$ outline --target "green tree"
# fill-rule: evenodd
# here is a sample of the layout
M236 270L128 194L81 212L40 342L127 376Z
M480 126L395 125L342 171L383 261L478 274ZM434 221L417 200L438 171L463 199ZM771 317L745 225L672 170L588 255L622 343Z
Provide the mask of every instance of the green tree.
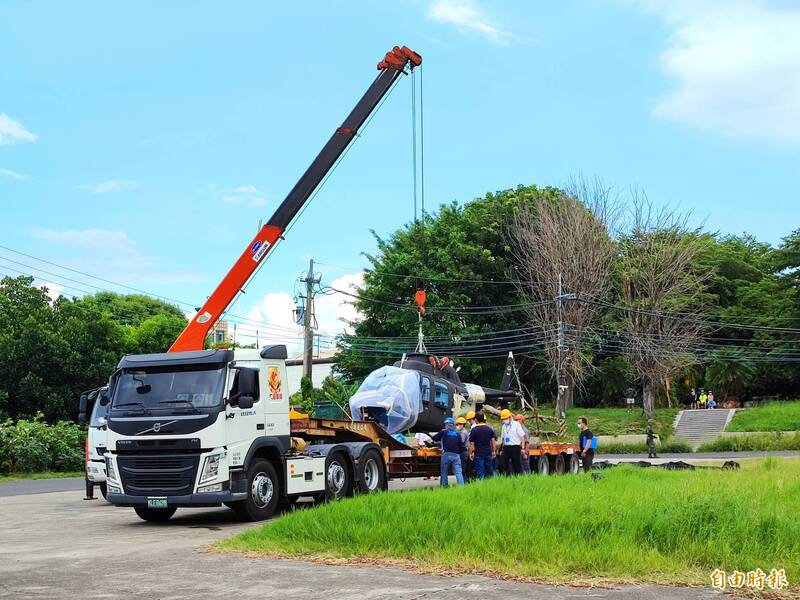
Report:
M508 339L501 344L467 344L467 340L496 331L514 331L526 327L526 316L522 310L485 309L477 312L472 307L491 307L515 305L523 302L510 280L514 277L509 232L511 214L520 205L560 196L561 192L555 189L530 186L490 194L461 206L455 203L441 206L438 213L425 215L424 222L407 224L386 238L376 236L379 254L368 257L371 264L354 304L364 318L353 324L354 336L341 340L336 358L337 370L351 381L361 379L374 369L398 360L402 353L414 350L418 323L417 311L412 298L419 287L427 291L427 313L422 323L429 351L436 354L460 344L469 345L470 351L455 352L462 380L494 385L499 383L505 361L497 347L509 347ZM548 398L553 390L544 389Z
M707 365L705 374L706 384L716 391L717 398L721 401L728 399L741 399L747 386L755 376L756 370L752 362L748 359L743 350L734 348L725 348L713 352L706 357L705 361Z

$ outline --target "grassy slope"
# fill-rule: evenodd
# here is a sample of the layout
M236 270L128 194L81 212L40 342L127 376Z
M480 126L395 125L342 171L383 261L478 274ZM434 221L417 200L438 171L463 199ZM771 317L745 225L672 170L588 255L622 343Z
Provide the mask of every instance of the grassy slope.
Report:
M579 430L576 424L579 417L584 416L588 419L590 429L597 435L645 434L647 422L639 407L629 412L624 408L581 408L577 407L569 410L567 418L567 435L571 438L577 438ZM656 410L655 419L655 430L663 439L671 436L673 429L673 422L680 409L661 408ZM554 415L552 405L541 408L541 414L550 416Z
M364 496L307 510L300 510L218 544L218 549L272 554L365 559L400 559L421 569L492 574L527 579L576 582L598 578L707 585L709 573L715 568L743 570L785 568L790 584L797 586L800 567L800 461L769 460L739 471L670 472L626 467L604 472L596 482L588 476L501 478L471 484L463 488L431 489Z
M10 482L22 480L32 480L43 479L62 478L83 477L84 473L80 471L78 472L46 472L24 473L13 473L0 475L0 482Z
M791 402L775 402L762 406L744 409L737 412L727 427L725 431L747 432L800 431L800 400Z
M722 437L700 445L697 452L732 452L755 451L781 451L785 450L794 451L800 450L800 433L788 433L779 432L775 433L767 433L737 437Z

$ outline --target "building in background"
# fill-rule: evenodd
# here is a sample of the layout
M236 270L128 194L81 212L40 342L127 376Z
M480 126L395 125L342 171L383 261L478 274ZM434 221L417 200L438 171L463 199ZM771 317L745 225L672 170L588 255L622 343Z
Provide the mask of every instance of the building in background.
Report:
M334 348L329 350L321 350L316 353L312 361L312 380L314 387L320 388L324 379L332 373L333 363L332 358L336 351ZM294 393L300 391L300 383L303 372L303 353L301 352L291 356L286 362L287 384L287 389L290 396Z
M218 320L214 325L209 335L211 344L220 344L229 343L231 340L229 334L228 322L224 320Z

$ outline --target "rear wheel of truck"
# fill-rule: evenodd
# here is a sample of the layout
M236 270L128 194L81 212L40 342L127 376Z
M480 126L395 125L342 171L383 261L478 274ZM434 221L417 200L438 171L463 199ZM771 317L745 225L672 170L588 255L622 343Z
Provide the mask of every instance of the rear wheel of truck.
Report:
M566 465L562 454L557 454L550 457L550 473L557 475L563 475L566 470Z
M570 454L568 462L568 470L570 474L575 474L579 473L580 467L581 466L579 458L576 454Z
M371 493L385 489L385 471L383 458L379 452L373 448L365 452L360 459L357 467L358 475L358 491L361 493Z
M545 476L549 475L550 469L549 459L546 455L542 455L536 458L536 474Z
M136 514L142 519L149 522L162 523L166 522L173 516L177 509L176 507L160 508L134 507Z
M248 521L255 521L268 519L275 513L281 494L281 486L275 467L270 461L263 459L255 459L247 470L247 499L233 503L233 508L241 520Z
M335 500L352 495L352 474L349 462L346 458L344 452L335 452L327 457L325 483L326 487L325 494L325 500Z

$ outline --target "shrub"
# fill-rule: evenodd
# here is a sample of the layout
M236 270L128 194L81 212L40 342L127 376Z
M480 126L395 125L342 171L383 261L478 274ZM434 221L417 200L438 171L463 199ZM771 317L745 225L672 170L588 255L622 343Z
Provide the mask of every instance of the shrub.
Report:
M645 454L649 452L645 442L627 444L623 443L618 443L598 444L597 454ZM661 444L656 444L656 451L659 453L692 453L692 448L687 442L672 440L669 439Z
M73 423L62 421L50 426L44 423L42 414L38 413L32 420L21 419L15 423L8 419L0 424L0 472L6 473L11 472L62 471L77 471L83 468L83 445L86 434L84 430Z
M773 434L761 434L749 436L721 437L716 440L702 444L697 452L726 452L761 451L800 450L800 433L784 433L778 432Z

